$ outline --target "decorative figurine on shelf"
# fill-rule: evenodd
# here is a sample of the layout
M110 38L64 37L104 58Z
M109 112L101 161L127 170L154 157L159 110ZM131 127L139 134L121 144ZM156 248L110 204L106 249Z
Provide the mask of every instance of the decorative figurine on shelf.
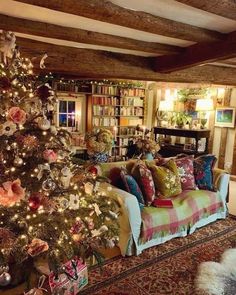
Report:
M93 131L93 132L86 134L85 139L88 155L89 155L91 160L97 163L102 162L107 162L109 157L109 152L111 151L113 143L113 136L112 134L109 130L102 128L98 129Z

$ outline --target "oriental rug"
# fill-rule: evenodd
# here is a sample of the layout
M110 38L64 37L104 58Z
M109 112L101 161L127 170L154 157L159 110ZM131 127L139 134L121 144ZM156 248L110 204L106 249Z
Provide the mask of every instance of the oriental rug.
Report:
M163 244L147 249L140 256L124 257L118 256L106 261L101 269L96 266L90 269L89 274L89 284L80 293L80 295L88 295L86 294L100 295L166 295L170 294L175 295L201 295L195 289L194 285L198 267L203 261L219 261L222 254L226 249L236 247L236 220L229 217L227 219L218 221L199 229L193 234L183 238L176 238Z

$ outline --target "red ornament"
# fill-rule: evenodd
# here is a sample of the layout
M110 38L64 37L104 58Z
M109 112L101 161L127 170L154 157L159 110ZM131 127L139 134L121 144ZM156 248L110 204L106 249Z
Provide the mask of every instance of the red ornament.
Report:
M97 175L98 174L98 170L95 166L91 166L88 170L88 172L93 173L91 174Z
M28 200L29 203L28 204L30 208L31 211L36 211L39 207L41 204L42 195L39 193L32 193Z

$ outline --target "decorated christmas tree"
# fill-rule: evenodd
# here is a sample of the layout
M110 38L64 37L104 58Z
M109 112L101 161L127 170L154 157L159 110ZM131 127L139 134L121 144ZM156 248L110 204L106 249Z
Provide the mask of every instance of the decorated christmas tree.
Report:
M33 76L33 65L29 59L21 57L15 46L15 38L13 34L8 32L4 32L0 37L1 62L0 67L0 206L0 286L8 286L16 284L23 279L22 270L25 275L36 260L42 256L49 265L50 270L57 274L66 269L62 267L65 262L78 257L84 260L94 255L99 261L99 253L98 249L102 246L114 246L118 238L118 224L117 220L118 208L116 203L106 196L107 191L98 190L99 183L95 174L96 171L89 166L80 168L71 161L70 141L70 134L65 130L58 130L47 118L48 112L52 111L56 102L56 96L48 84L39 83Z

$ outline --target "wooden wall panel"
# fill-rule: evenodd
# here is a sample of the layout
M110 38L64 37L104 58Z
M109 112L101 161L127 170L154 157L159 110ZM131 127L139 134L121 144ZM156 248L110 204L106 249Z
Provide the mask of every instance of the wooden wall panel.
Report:
M228 128L222 128L221 131L220 141L219 152L218 162L218 166L220 169L224 169L225 158L226 148L226 144L228 132Z

